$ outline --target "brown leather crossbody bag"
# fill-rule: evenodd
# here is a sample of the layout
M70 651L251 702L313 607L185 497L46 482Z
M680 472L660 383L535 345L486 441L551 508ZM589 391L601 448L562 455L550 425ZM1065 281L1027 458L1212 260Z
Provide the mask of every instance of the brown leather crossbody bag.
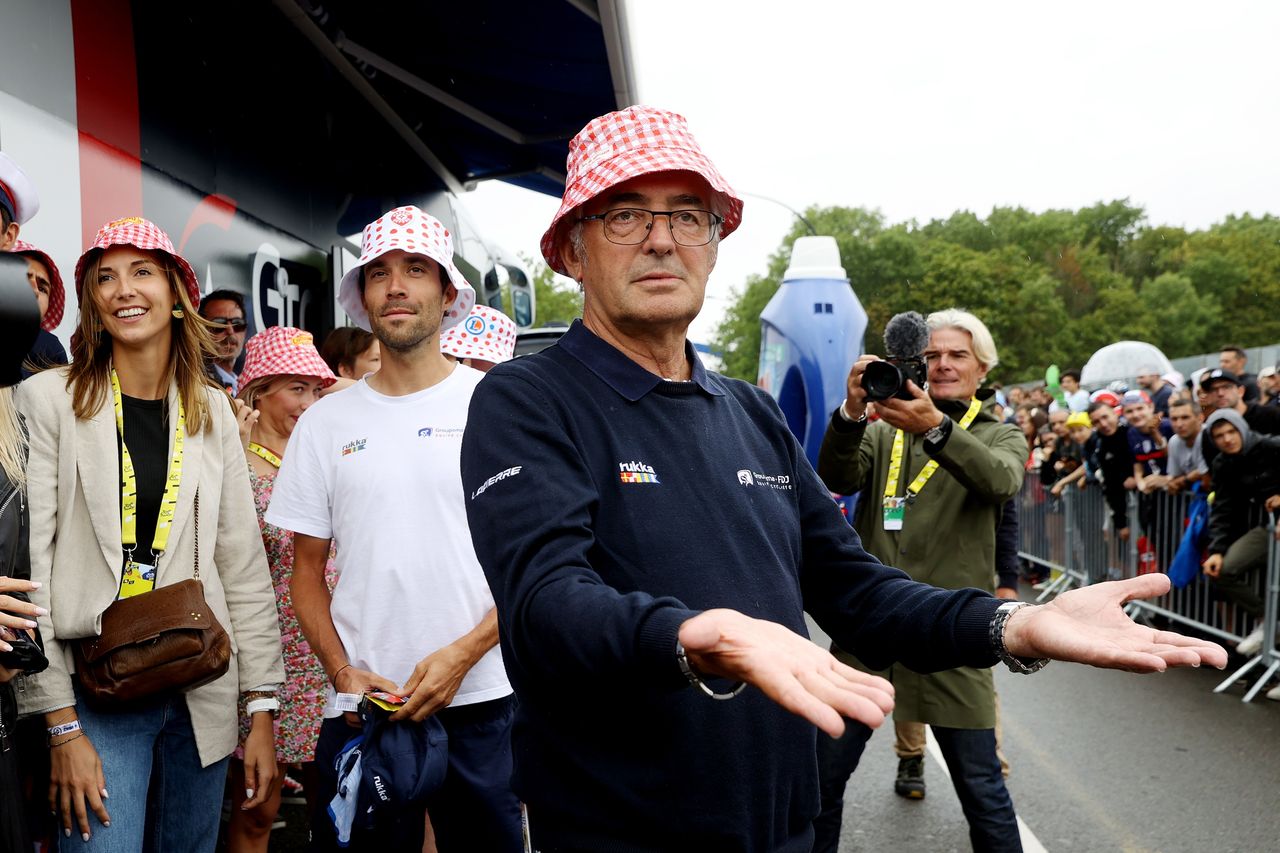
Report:
M188 690L216 680L228 671L230 660L230 639L205 600L199 573L199 499L197 491L194 509L196 551L194 577L113 603L103 612L101 635L75 640L73 651L79 685L86 700L95 707L110 709L165 693Z

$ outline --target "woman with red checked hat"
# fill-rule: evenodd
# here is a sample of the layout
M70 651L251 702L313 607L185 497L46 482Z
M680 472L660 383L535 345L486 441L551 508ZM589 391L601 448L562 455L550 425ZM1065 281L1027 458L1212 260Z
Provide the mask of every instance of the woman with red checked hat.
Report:
M267 850L271 829L280 807L282 782L287 765L312 763L325 701L326 673L302 633L292 602L289 587L293 569L293 534L263 521L288 441L299 418L337 379L315 348L311 333L292 327L270 327L247 341L239 399L257 412L246 449L252 488L274 587L282 637L285 678L278 695L280 710L275 722L275 751L279 769L266 800L251 809L232 810L227 837L229 853ZM243 748L238 748L231 765L231 791L244 787ZM337 573L332 554L325 572L332 590ZM247 738L252 728L247 715L241 714L241 738ZM305 792L315 791L315 785L307 785Z
M39 619L50 667L27 681L18 701L23 715L43 715L48 727L51 771L50 799L66 835L79 834L85 851L125 850L212 851L216 842L227 762L237 743L237 698L245 698L254 723L245 744L246 807L252 808L269 796L276 772L271 720L278 705L273 693L284 677L274 600L235 417L225 395L205 378L204 363L214 350L208 323L198 316L199 286L194 272L160 228L138 217L105 224L75 267L75 286L80 308L70 367L42 371L20 385L18 398L30 429L29 483L31 578L40 583L33 602L53 612ZM163 588L196 578L205 611L223 627L231 642L228 669L219 676L188 672L151 691L132 685L142 699L114 703L91 677L107 611L140 597L129 609L166 614L176 600Z

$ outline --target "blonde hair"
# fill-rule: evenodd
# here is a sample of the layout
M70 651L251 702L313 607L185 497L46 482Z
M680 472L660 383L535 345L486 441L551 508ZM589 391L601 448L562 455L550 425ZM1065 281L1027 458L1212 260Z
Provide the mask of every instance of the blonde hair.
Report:
M214 325L198 314L190 299L185 284L165 253L137 250L153 259L165 274L175 297L175 307L183 310L184 318L172 320L173 336L167 375L170 382L176 382L185 412L187 431L192 434L207 431L213 424L206 388L218 387L206 374L205 363L215 357L216 350L210 330ZM74 411L77 419L86 420L94 416L105 403L109 386L112 357L112 339L104 330L101 311L96 299L98 272L103 253L99 250L86 264L80 283L80 315L77 331L72 339L72 360L67 379L67 388L72 390Z
M960 309L952 308L931 313L926 320L930 332L946 328L954 328L970 333L974 355L987 372L993 369L999 364L997 349L991 334L986 325L974 314Z
M275 374L256 378L239 390L238 398L252 409L256 408L256 404L259 399L274 393L294 379L294 374ZM316 377L305 377L311 379Z
M16 407L13 400L13 387L0 388L0 468L11 483L20 491L25 490L26 480L25 466L27 455L27 438Z

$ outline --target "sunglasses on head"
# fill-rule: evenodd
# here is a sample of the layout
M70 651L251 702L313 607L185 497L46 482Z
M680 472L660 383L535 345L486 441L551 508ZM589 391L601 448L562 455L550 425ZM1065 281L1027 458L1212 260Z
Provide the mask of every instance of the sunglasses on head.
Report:
M216 333L222 333L226 331L226 327L237 333L245 331L247 327L247 323L244 319L236 318L217 317L215 318L208 318L209 322L225 328L219 329L212 330Z

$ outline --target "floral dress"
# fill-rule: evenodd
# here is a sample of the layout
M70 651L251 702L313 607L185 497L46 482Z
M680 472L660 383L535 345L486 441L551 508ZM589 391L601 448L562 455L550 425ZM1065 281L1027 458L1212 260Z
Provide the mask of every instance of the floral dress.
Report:
M277 762L287 764L312 761L322 720L327 682L325 671L303 634L293 607L289 588L293 567L293 533L267 523L263 519L271 498L276 473L260 476L250 468L250 479L277 603L286 677L277 695L280 707L274 725ZM249 729L249 721L242 704L240 718L240 745L234 754L243 760L243 744ZM326 581L331 591L337 580L337 571L332 550L326 568Z

